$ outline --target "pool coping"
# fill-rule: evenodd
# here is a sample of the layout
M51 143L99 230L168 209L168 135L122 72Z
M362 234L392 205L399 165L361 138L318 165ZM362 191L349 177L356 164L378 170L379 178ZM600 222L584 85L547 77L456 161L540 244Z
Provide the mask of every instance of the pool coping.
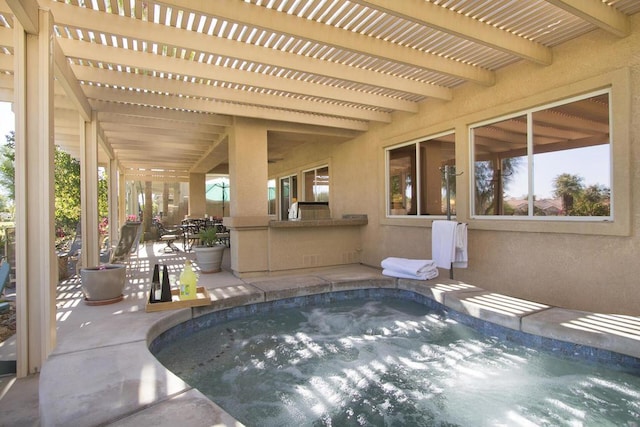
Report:
M40 413L42 426L72 425L76 426L95 425L138 426L144 419L144 424L193 426L212 425L237 426L241 424L208 398L163 367L151 353L148 347L160 334L185 321L198 318L213 312L235 307L324 293L376 288L384 288L410 291L433 300L454 311L517 331L586 346L598 348L640 358L640 317L603 315L539 304L487 291L473 285L440 277L429 281L420 281L383 276L379 269L362 266L352 266L292 276L239 279L229 274L216 277L216 283L204 281L212 300L210 306L151 313L144 312L144 292L133 292L125 297L124 303L87 310L83 307L77 308L91 315L80 327L65 335L45 364L40 375Z

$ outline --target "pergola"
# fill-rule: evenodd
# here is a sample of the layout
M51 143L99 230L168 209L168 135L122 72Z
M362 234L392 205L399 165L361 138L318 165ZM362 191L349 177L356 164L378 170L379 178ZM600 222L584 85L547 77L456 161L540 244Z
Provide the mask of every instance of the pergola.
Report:
M225 135L235 116L257 118L279 122L269 134L269 158L280 160L291 146L312 139L346 139L367 130L372 122L389 123L396 112L413 113L426 98L451 100L454 88L469 82L490 87L496 79L496 71L523 59L547 66L554 60L550 48L599 27L623 38L628 32L627 15L640 11L640 4L633 0L501 0L399 1L291 0L144 1L138 0L1 0L0 5L0 44L4 54L0 60L2 99L13 100L14 17L37 29L33 9L50 10L55 39L54 134L56 144L80 158L79 114L86 122L96 113L100 163L116 157L126 178L188 180L189 173L226 172L228 159Z
M412 115L424 107L423 101L433 99L445 103L455 97L455 89L465 84L480 85L490 90L500 74L519 61L530 61L543 67L553 63L552 48L597 28L621 38L629 34L629 16L640 11L638 0L166 0L0 0L0 99L16 105L18 212L25 213L18 223L18 274L31 284L48 288L24 302L30 330L21 332L23 352L30 354L19 370L32 373L46 357L54 341L53 276L53 248L50 144L54 142L83 162L83 225L89 229L97 224L95 171L100 163L108 166L112 181L111 199L118 199L116 179L150 181L194 181L210 172L230 173L232 180L246 171L238 160L251 149L236 146L237 124L260 120L269 124L266 138L250 144L266 144L265 162L282 160L299 144L346 141L378 125L392 122L397 115ZM116 207L111 208L112 217L119 215ZM82 256L98 257L89 250Z

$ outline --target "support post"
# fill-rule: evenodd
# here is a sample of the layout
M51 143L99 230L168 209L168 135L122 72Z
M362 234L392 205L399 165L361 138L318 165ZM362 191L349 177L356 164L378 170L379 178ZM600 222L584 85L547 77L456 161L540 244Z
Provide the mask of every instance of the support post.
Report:
M108 184L109 194L108 198L109 212L109 245L113 246L119 239L118 233L120 221L119 198L119 180L118 161L115 159L110 159L108 165Z
M457 174L451 171L452 166L446 164L444 167L445 190L446 204L446 216L447 220L451 221L451 200L450 181L451 176L458 176L463 173ZM449 274L450 279L453 279L453 261L450 267L450 276Z
M55 303L57 279L57 262L55 249L54 202L53 80L53 19L50 13L37 8L37 3L32 2L36 7L29 20L39 24L29 35L19 18L14 21L14 94L16 118L16 156L15 160L16 226L17 331L17 376L21 377L38 372L55 345L56 340L55 317Z
M81 144L80 149L81 157L80 161L81 165L81 220L83 241L81 255L83 267L91 267L99 264L98 220L98 174L97 153L98 145L97 114L94 110L91 122L86 122L80 117L81 129Z
M203 218L206 213L206 174L202 173L189 173L189 194L188 213L191 218Z
M267 147L267 130L261 122L256 120L236 118L234 125L229 136L230 209L229 216L224 219L224 225L230 228L231 248L231 266L235 274L240 275L267 271L269 269L268 244L269 229L268 204L266 186L268 176Z

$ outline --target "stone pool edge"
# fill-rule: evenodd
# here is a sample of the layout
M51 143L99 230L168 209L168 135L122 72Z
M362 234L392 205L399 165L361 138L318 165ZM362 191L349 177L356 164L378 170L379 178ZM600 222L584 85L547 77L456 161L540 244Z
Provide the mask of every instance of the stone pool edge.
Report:
M571 327L572 322L577 322L594 314L538 304L489 292L475 286L452 280L417 281L383 276L375 270L346 277L340 273L313 274L305 276L272 278L244 282L240 292L233 286L208 287L212 300L211 306L156 313L140 314L148 317L146 330L125 341L74 351L56 353L45 363L40 378L40 408L42 425L102 425L135 426L141 423L160 425L212 425L237 426L241 424L196 389L191 387L162 366L149 351L149 346L160 334L189 319L196 319L209 313L239 306L331 292L376 288L407 290L434 300L454 311L515 330L544 337L607 350L640 358L640 343L638 339L584 328Z

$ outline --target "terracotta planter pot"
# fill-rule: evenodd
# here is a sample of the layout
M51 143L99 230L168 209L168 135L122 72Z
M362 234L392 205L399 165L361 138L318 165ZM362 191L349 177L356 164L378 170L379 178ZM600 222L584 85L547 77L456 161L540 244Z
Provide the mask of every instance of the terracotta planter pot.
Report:
M211 273L220 272L223 254L225 246L217 245L212 247L200 246L193 247L196 255L196 263L202 273Z
M89 305L101 305L114 303L122 300L126 276L126 266L117 264L108 264L98 267L82 268L80 271L82 290L85 296L85 302Z

